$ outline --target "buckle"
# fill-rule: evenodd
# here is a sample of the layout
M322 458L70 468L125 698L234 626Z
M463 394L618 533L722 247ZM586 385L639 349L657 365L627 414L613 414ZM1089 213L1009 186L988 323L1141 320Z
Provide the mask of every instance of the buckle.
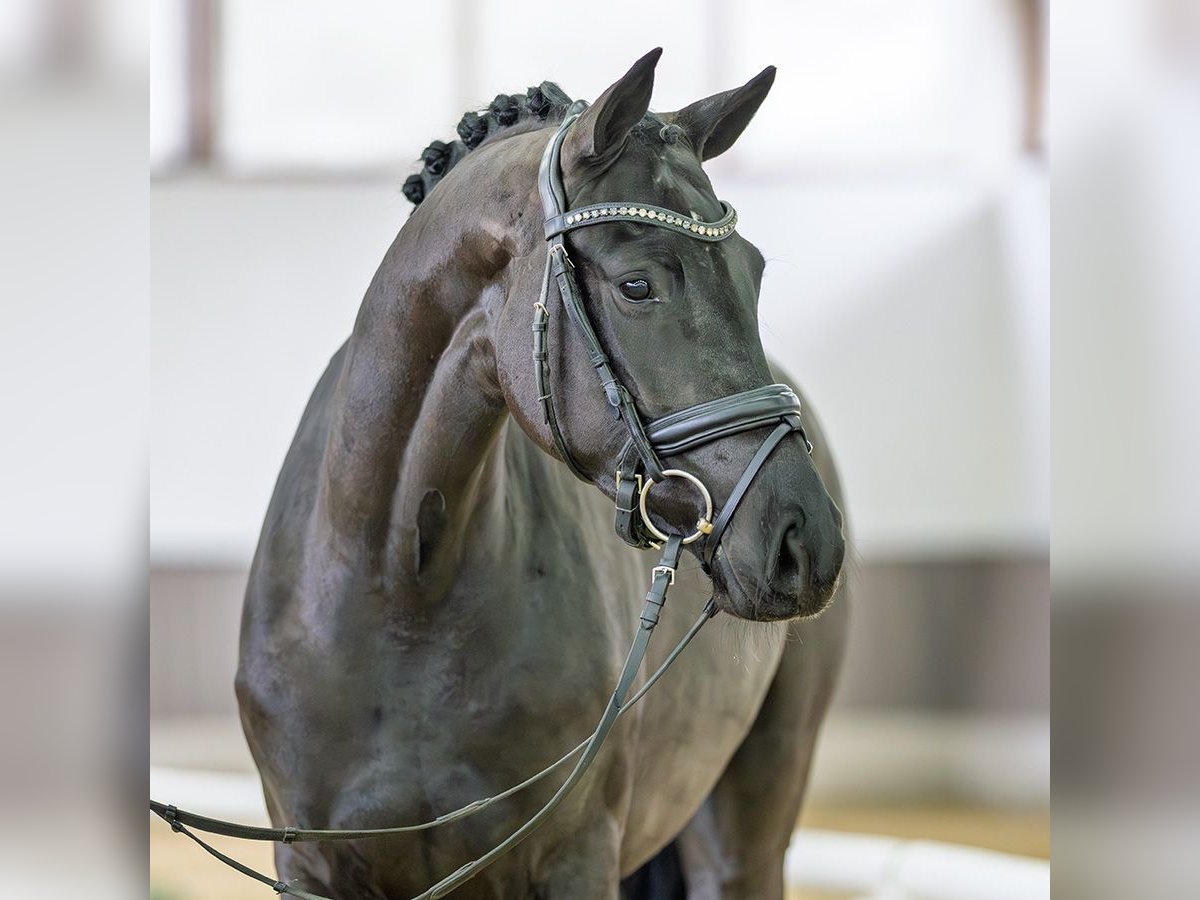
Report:
M569 269L573 270L575 268L564 244L559 242L550 245L549 251L552 255L556 253L560 255L563 262Z
M674 585L675 581L676 568L664 565L658 565L653 568L652 573L652 578L656 579L659 574L667 574L669 577L668 585Z
M643 476L636 472L632 477L637 489L638 494L643 490ZM615 475L615 482L614 489L615 491L620 489L624 475L622 469L617 469Z

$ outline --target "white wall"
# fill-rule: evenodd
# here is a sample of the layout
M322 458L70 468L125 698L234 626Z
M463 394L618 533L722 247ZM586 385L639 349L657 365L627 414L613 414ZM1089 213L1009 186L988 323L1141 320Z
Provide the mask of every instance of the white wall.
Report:
M774 91L740 143L710 166L717 189L739 209L742 230L769 258L762 307L763 341L813 395L842 461L861 553L870 555L1042 549L1048 541L1048 270L1044 172L1018 155L1023 107L1017 0L745 0L741 4L612 0L585 22L565 5L550 15L539 0L456 0L411 11L380 0L310 5L266 1L223 5L216 40L218 66L216 158L209 172L162 179L153 185L154 405L151 550L155 561L246 561L280 462L309 391L328 357L347 334L363 290L409 208L397 187L429 139L450 137L462 111L550 77L574 96L593 97L651 46L666 47L656 80L655 108L668 109L742 82L770 62L780 67ZM179 0L167 0L153 34L152 156L160 172L170 172L184 143Z
M842 462L861 553L871 554L956 552L1041 547L1047 538L1043 410L1028 399L1047 390L1047 373L1039 355L1046 324L1040 291L1046 281L1036 237L1044 228L1041 173L1016 168L1000 186L962 180L770 184L718 178L717 189L739 209L742 231L769 259L761 304L765 345L811 393ZM309 392L328 358L348 333L367 282L410 208L394 184L239 183L197 178L157 183L152 190L154 318L151 549L155 561L244 561L249 558L276 473Z

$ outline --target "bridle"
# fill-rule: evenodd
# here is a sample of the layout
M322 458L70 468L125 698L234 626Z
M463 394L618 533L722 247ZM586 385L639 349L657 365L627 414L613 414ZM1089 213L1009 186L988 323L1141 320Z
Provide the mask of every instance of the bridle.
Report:
M616 473L616 532L631 547L661 549L641 613L639 625L616 686L592 735L551 765L511 788L420 824L361 830L260 827L213 819L150 799L150 809L222 862L284 894L308 900L331 900L257 871L220 852L189 829L250 840L290 843L347 841L420 832L469 817L529 787L581 753L571 773L539 811L493 849L442 879L413 900L431 900L445 896L513 848L541 825L584 776L619 717L642 699L718 609L712 599L661 665L632 696L628 696L676 573L683 546L703 540L702 559L707 570L736 509L765 461L788 434L798 432L812 451L801 425L799 397L786 385L774 384L708 401L645 423L632 397L616 375L590 320L563 237L575 229L613 222L649 224L705 241L722 241L734 233L736 212L723 202L724 215L717 222L705 222L662 208L641 203L611 202L570 209L562 180L560 157L563 140L587 104L575 102L543 153L539 174L539 190L544 211L547 258L540 299L534 305L533 354L539 401L558 453L576 477L590 482L568 448L554 411L547 346L549 287L552 277L567 315L583 341L609 403L630 433L619 455ZM660 458L675 456L730 435L775 426L748 463L715 520L711 493L699 478L681 469L664 468ZM705 508L692 534L669 534L652 521L646 503L652 487L668 478L680 478L692 484L700 494Z
M578 100L544 151L539 172L539 191L544 213L548 252L541 297L534 307L533 350L537 387L545 421L561 458L579 479L590 481L568 448L554 409L546 339L549 319L548 294L551 277L556 284L563 308L582 341L609 403L630 432L616 465L616 532L627 544L642 549L661 546L670 536L652 521L646 502L653 486L669 478L684 479L699 491L705 510L692 533L681 538L684 545L703 540L702 560L709 569L721 539L752 482L770 454L790 432L798 432L812 452L800 419L801 405L797 394L785 384L772 384L698 404L645 424L631 395L618 378L592 324L577 281L564 236L581 228L619 222L651 225L706 242L721 242L734 234L738 216L730 205L722 201L723 215L718 221L707 222L653 205L621 201L569 208L563 183L560 156L565 136L586 105ZM728 436L771 425L775 426L746 467L715 521L711 493L698 477L681 469L664 467L660 458L675 456Z

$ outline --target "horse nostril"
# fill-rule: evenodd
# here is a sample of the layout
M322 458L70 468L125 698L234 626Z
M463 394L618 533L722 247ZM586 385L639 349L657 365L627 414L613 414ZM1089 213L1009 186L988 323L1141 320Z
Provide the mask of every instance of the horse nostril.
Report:
M769 574L768 581L777 592L796 594L800 593L807 566L807 554L805 550L799 523L793 522L785 529L780 542L777 556L774 561L774 571Z

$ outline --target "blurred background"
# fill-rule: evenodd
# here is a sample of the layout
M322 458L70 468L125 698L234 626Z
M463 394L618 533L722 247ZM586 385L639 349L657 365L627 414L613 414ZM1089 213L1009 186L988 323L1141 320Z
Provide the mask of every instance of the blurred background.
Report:
M593 97L648 47L665 46L655 106L668 109L743 81L770 62L779 81L747 135L710 167L769 261L761 306L766 346L812 395L842 464L856 534L856 614L843 682L821 744L803 825L812 838L853 833L932 839L1039 857L1049 852L1049 510L1054 535L1056 886L1067 897L1195 897L1200 420L1200 5L1195 0L741 0L607 5L581 29L567 5L457 0L441 5L220 0L13 0L0 6L0 861L8 890L25 897L130 896L144 872L147 751L156 785L243 812L258 801L230 691L241 589L265 504L305 398L409 208L398 188L431 140L497 94L556 79L572 96ZM158 897L259 896L195 848L152 827L151 872ZM842 870L881 866L910 875L903 897L967 897L903 867L887 845L857 845Z
M253 772L236 721L231 687L244 578L276 474L315 379L350 328L365 287L410 208L399 187L430 140L451 138L462 112L549 78L573 96L593 99L645 50L662 45L653 107L665 111L742 83L769 63L780 67L776 86L746 135L709 169L719 194L739 209L743 232L769 259L760 308L765 345L809 393L841 463L855 535L855 613L845 675L821 745L805 825L945 840L1042 857L1049 853L1049 231L1044 111L1044 8L1034 0L608 3L599 18L539 2L293 4L285 1L176 0L155 5L151 33L152 410L149 562L151 763L158 770Z

